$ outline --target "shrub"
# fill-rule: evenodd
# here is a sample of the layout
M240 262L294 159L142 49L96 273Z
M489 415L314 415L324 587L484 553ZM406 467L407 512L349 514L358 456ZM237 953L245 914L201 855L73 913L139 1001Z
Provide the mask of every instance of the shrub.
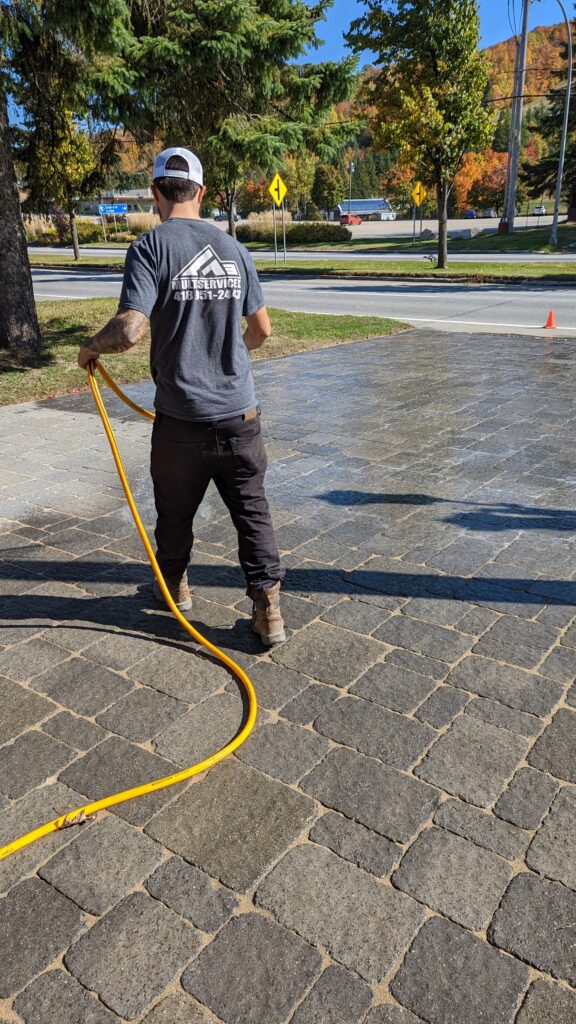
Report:
M286 227L286 240L288 245L347 242L353 237L349 229L336 223L324 222L316 222L312 223L292 223ZM273 236L272 225L269 229L253 226L251 221L246 225L240 225L237 229L237 239L242 242L255 242L272 246L273 242ZM282 237L282 229L280 223L277 227L277 236L281 243Z
M64 244L66 239L69 234L69 218L65 211L60 207L55 207L52 216L52 221L60 244Z
M149 231L161 223L158 215L149 213L130 213L127 215L128 225L128 229L130 233L137 237Z

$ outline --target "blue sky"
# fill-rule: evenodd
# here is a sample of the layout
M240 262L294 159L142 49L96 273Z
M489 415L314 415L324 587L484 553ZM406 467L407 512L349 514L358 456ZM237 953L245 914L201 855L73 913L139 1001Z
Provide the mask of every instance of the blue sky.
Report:
M327 20L318 26L318 36L326 42L318 51L314 51L316 58L324 60L338 60L347 53L341 34L347 30L352 20L362 14L365 9L360 0L335 0L327 15ZM482 45L487 46L509 38L512 34L508 20L507 7L507 0L479 0L482 28ZM530 14L530 27L555 24L562 20L561 12L556 0L534 0ZM516 18L519 24L521 13L521 0L515 0ZM570 17L573 9L571 0L564 2ZM368 53L362 62L368 62L370 58Z

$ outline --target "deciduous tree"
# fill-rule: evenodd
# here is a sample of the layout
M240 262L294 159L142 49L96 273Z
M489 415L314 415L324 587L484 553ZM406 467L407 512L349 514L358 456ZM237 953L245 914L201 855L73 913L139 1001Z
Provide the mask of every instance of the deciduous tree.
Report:
M414 165L418 176L436 187L439 223L438 267L447 267L447 224L448 200L465 153L483 149L490 143L493 132L492 118L482 106L487 82L487 65L479 50L479 20L477 0L363 0L367 12L352 23L348 39L357 53L368 48L378 55L381 73L369 81L372 103L376 109L373 126L375 136L383 148L391 144L397 146L401 161Z

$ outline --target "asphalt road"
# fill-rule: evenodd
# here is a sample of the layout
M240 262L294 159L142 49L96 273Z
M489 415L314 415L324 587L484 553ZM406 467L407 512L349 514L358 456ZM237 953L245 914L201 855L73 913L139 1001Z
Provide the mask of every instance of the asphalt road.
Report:
M372 261L376 260L409 261L425 259L420 251L408 252L406 250L377 252L369 251L348 251L328 250L320 251L288 250L288 259L296 260L333 261L336 257L339 261L356 260ZM576 252L556 255L532 253L452 253L451 258L460 262L489 263L507 263L514 264L518 262L536 263L557 262L576 263ZM82 247L83 257L120 257L125 250L121 247L111 248L96 248ZM45 255L49 252L56 252L60 255L73 256L73 249L67 248L54 250L43 247L30 247L28 252L38 255ZM271 260L274 256L273 250L252 250L253 258ZM278 262L282 261L281 253Z
M267 305L297 311L373 315L401 319L419 326L428 325L439 329L463 331L469 329L512 334L541 333L549 311L554 309L561 334L576 335L576 306L574 285L553 285L541 282L519 287L507 284L487 285L425 281L372 281L359 279L339 280L288 277L274 278L261 275ZM54 270L34 269L33 274L36 298L41 299L77 299L120 295L122 274L115 272Z

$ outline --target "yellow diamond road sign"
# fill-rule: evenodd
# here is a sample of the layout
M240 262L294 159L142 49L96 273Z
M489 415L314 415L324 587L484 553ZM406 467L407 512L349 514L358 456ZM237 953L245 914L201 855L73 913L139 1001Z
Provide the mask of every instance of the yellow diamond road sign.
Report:
M270 185L268 190L272 197L277 207L280 207L287 192L287 187L284 182L279 173L276 173Z
M421 182L418 182L412 193L413 200L419 208L426 197L427 193L424 187Z

